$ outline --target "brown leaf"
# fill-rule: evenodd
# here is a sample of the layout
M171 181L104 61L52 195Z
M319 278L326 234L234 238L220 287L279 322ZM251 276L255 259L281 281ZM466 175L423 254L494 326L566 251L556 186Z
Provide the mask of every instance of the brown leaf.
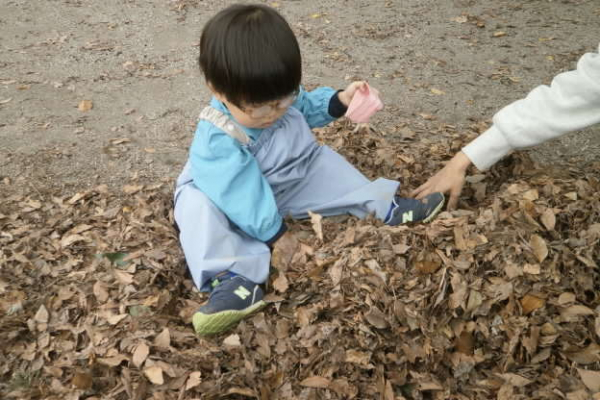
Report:
M329 270L328 272L331 278L333 286L337 286L341 282L343 270L343 265L348 261L344 258L339 258L333 265Z
M284 293L289 288L289 284L284 272L280 271L277 277L273 282L273 286L275 290L281 293Z
M466 309L465 302L467 295L468 285L459 273L454 273L451 279L451 283L453 291L449 298L449 305L451 309L455 309L459 307Z
M544 261L548 255L548 249L545 240L538 235L535 234L531 236L530 245L534 254L540 263Z
M109 292L108 294L107 288L105 284L97 280L93 286L93 293L96 298L98 302L103 303L107 301L109 297Z
M117 354L107 357L97 358L96 361L101 364L111 367L115 367L121 364L123 361L128 360L128 357L117 353Z
M415 266L417 270L420 274L431 274L436 272L440 268L442 264L442 260L437 253L433 252L422 251L418 256L416 261Z
M122 271L118 270L114 270L113 272L118 281L123 284L127 285L133 283L134 278L132 274Z
M576 297L574 293L564 292L566 293L561 293L561 294L558 298L558 304L562 306L573 303L576 301Z
M554 230L556 222L556 219L555 214L552 209L548 208L542 213L542 214L540 218L542 223L547 230L550 231Z
M565 353L569 359L581 365L587 365L596 363L600 361L600 347L597 343L592 343L588 346L578 351L570 351Z
M385 329L389 327L389 323L385 314L380 311L377 307L372 307L370 311L366 315L365 313L365 318L370 324L379 329Z
M293 234L286 232L275 244L272 252L271 259L271 265L280 271L286 271L294 255L299 249L299 242Z
M592 393L596 393L600 392L600 371L593 371L581 369L577 369L583 383Z
M467 303L466 311L470 312L476 310L483 302L483 298L484 300L482 293L476 290L471 290L469 293L469 297Z
M48 323L49 321L49 314L45 306L43 305L42 304L36 313L33 319L37 322L40 323Z
M78 107L79 111L84 112L86 112L92 109L93 107L93 102L89 100L83 100L79 103Z
M564 309L560 311L561 316L564 321L570 321L577 318L581 316L587 316L595 314L593 310L585 306L581 305L574 305Z
M139 368L145 361L149 355L150 351L149 347L143 342L137 346L133 354L132 361L134 365L135 366Z
M545 304L545 300L541 298L532 295L526 294L520 301L522 309L524 314L528 314L544 306Z
M455 226L453 229L454 236L455 246L457 250L461 250L463 251L468 249L466 238L466 227L464 226Z
M328 388L336 393L341 396L345 396L344 398L352 399L356 397L358 393L358 389L355 385L350 384L346 378L340 378L335 380L330 384Z
M61 247L65 248L73 244L81 241L85 241L85 237L81 235L77 234L71 234L73 235L68 235L63 238L62 238L60 243Z
M311 376L301 381L300 384L302 386L314 388L327 388L331 383L332 382L328 379L323 377L317 376Z
M353 363L361 365L366 366L370 363L371 354L366 352L362 352L357 350L354 350L350 349L352 350L347 350L345 354L345 362L349 363Z
M461 353L469 355L473 354L475 342L472 333L467 331L463 331L456 339L456 350Z
M241 346L240 336L236 334L232 334L225 338L223 342L224 345L233 347L237 347Z
M238 394L246 397L257 398L257 395L255 391L249 388L235 387L233 387L228 389L227 394Z
M170 340L171 340L170 336L170 332L168 328L164 328L162 332L158 335L156 337L153 344L158 347L162 347L166 348L170 346Z
M108 323L112 325L116 325L121 321L127 317L128 317L128 314L106 314L105 317Z
M523 272L528 273L526 274L539 275L541 272L541 268L539 264L525 264L523 268Z
M126 194L134 194L138 192L143 189L144 186L142 185L126 185L124 186L123 187L123 192Z
M518 387L520 388L528 385L532 383L532 381L531 380L516 374L512 373L506 373L502 374L499 374L500 377L513 386Z
M323 239L322 221L323 217L321 215L308 211L309 216L310 216L313 229L318 238L322 241Z
M71 384L77 388L78 389L83 390L87 390L91 388L93 383L93 379L91 375L88 373L81 373L81 372L75 374L72 379Z
M157 366L152 366L145 368L143 372L150 381L154 384L158 385L162 385L164 382L163 372L162 368L161 368Z
M189 374L189 376L185 386L185 390L189 390L197 386L201 383L201 372L199 371L195 371Z
M535 201L535 200L539 199L539 192L536 190L538 189L532 189L527 191L522 195L523 199L531 201Z

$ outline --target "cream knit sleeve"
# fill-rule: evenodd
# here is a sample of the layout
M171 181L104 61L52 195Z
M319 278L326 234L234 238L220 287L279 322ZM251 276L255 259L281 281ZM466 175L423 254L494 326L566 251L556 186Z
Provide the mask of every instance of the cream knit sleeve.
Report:
M514 102L500 110L493 118L493 126L462 149L477 168L481 170L487 169L512 150L531 147L569 132L587 127L600 122L600 53L587 53L578 61L577 69L557 75L549 86L543 85L534 89L523 99Z

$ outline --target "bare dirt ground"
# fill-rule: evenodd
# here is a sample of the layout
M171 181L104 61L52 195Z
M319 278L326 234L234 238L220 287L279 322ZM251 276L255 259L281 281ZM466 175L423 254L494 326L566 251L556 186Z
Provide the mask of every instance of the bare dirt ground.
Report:
M198 113L209 98L196 66L197 45L203 22L229 2L189 0L88 2L75 0L23 1L3 0L0 21L0 176L21 187L84 187L100 183L119 184L136 177L151 180L175 178L184 163ZM337 1L284 1L272 2L287 18L299 36L304 58L304 84L343 88L351 78L367 79L382 91L387 106L374 122L378 128L392 135L402 127L417 123L424 127L415 139L436 139L427 128L449 123L461 134L472 121L488 121L497 110L564 70L572 69L581 54L598 48L600 5L596 0L540 1ZM599 144L597 129L550 144L541 154L542 162L573 158L583 162L597 157ZM91 111L81 111L77 108L83 100L91 101Z
M19 399L334 399L600 399L600 224L599 127L573 134L532 151L509 156L485 175L472 171L459 211L442 213L431 225L392 227L348 217L289 222L297 239L273 259L273 273L268 284L270 306L227 333L210 338L197 338L189 318L206 297L192 288L172 224L171 197L173 182L185 162L199 112L209 99L196 65L198 37L204 21L230 2L214 0L0 1L0 353L0 397ZM463 1L408 0L404 1L280 1L268 2L284 14L298 35L304 56L304 85L342 88L352 79L366 79L382 92L387 107L373 119L376 132L350 133L353 127L344 120L316 132L318 139L337 149L369 176L400 178L407 189L424 181L472 137L483 131L496 111L562 71L572 69L581 54L598 49L600 5L597 0Z

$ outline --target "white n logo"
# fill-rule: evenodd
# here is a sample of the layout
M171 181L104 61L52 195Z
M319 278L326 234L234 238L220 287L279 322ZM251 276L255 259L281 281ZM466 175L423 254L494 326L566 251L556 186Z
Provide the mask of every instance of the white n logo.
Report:
M239 286L234 292L235 294L243 300L245 300L250 294L251 296L251 292L249 291L244 287L243 286Z
M403 213L402 219L402 223L411 222L413 221L413 210L406 212Z

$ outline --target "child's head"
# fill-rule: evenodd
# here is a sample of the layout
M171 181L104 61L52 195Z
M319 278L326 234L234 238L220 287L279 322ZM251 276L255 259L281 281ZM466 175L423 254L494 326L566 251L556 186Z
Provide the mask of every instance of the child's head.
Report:
M245 5L237 4L222 10L209 21L203 31L200 43L200 67L210 88L220 100L224 101L238 122L250 127L259 127L280 117L291 103L294 94L298 89L301 79L301 57L298 43L294 34L285 19L274 9L261 5ZM245 122L240 120L239 112L246 113L250 120Z

